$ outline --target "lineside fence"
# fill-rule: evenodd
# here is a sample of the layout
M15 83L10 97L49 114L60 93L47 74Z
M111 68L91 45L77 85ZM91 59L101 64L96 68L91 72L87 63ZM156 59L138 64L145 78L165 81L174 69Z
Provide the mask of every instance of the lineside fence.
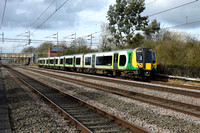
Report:
M185 77L194 78L200 78L200 67L185 66L165 65L159 64L158 67L158 72L159 74L170 75Z

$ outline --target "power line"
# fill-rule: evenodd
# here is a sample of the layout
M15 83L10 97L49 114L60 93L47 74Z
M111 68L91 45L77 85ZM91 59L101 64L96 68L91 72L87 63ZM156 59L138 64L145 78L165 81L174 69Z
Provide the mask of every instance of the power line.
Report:
M197 24L195 23L200 23L200 20L196 21L195 21L188 23L182 24L170 27L167 27L163 29L168 29L172 28L181 27L186 25Z
M64 2L63 3L63 4L56 9L49 17L46 17L48 18L44 20L32 33L32 34L37 30L45 23L59 10L61 8L69 1L67 0Z
M150 15L146 15L150 17L153 16L166 12L171 10L185 6L196 2L199 0L194 0L194 1L183 4L172 8L170 8L166 10L156 13Z
M145 5L149 5L157 1L158 0L154 0L150 2L145 4Z
M30 26L31 27L35 22L39 20L44 13L52 6L55 1L55 0L52 1L52 2L41 14Z
M8 0L5 0L4 8L3 13L2 19L1 21L0 30L1 28L2 27L4 18L5 12L7 1Z

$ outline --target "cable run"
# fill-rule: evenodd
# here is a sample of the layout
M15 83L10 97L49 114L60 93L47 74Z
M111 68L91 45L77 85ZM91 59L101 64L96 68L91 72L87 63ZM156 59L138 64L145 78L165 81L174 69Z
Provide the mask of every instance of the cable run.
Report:
M4 18L5 12L7 1L8 0L5 0L4 8L3 13L2 19L1 21L0 30L1 28L2 27Z
M150 17L153 16L166 12L171 10L185 6L196 2L199 0L194 0L194 1L183 4L169 9L156 13L150 15L146 15Z

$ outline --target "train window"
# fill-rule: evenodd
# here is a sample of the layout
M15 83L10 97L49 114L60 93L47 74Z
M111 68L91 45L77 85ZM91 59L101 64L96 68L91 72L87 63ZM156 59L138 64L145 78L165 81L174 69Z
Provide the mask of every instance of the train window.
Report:
M81 59L82 58L76 58L76 65L80 65Z
M58 64L58 59L56 59L56 63L54 64Z
M156 61L155 57L155 53L153 51L153 63L157 62Z
M100 57L96 57L96 65L107 65L111 66L112 64L112 56L98 56Z
M143 57L142 52L136 52L136 56L137 60L138 63L142 63L143 61Z
M50 64L54 64L54 60L52 59L50 59Z
M152 55L152 52L151 51L147 51L145 55L145 62L147 63L151 63L152 57L151 53Z
M91 57L86 57L85 60L85 65L91 65Z
M63 64L63 59L60 59L60 64Z
M124 55L120 55L119 64L119 66L124 66L126 63L126 56Z
M49 60L47 60L47 64L49 64Z
M66 64L72 64L72 58L67 58L66 60Z

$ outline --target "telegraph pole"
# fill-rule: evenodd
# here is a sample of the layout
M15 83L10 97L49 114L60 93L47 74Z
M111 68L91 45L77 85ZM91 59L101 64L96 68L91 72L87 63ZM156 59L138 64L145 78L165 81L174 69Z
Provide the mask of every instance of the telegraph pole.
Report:
M4 33L3 31L1 35L0 33L1 36L2 34L2 45L3 47L4 41ZM2 52L2 47L1 48L1 54Z
M2 34L2 42L1 51L1 55L0 59L2 59L2 50L4 42L4 33L3 31L1 35L0 33L1 36Z
M90 37L91 38L86 40L91 40L90 47L92 47L92 39L94 38L93 34L91 34L86 37Z
M58 31L56 35L57 37L57 46L58 44Z
M30 29L28 32L28 38L29 38L28 42L29 46L31 42L30 35Z

